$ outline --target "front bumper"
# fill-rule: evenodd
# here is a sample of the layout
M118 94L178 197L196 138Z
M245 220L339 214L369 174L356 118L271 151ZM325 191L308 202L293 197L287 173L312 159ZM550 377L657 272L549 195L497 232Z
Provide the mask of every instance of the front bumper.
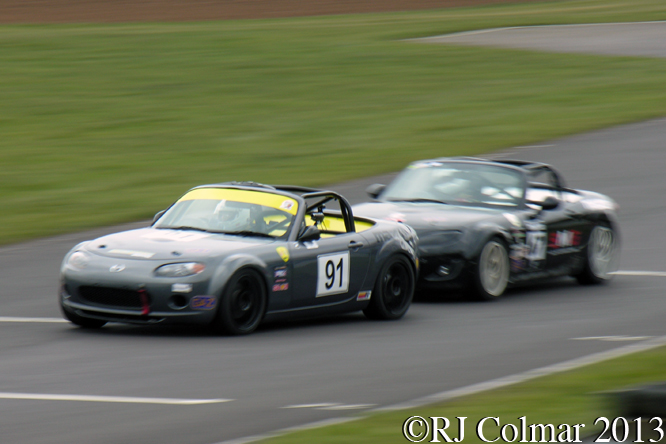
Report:
M218 295L208 295L208 281L185 283L162 279L145 280L139 284L134 281L125 281L101 282L97 280L89 280L79 277L63 276L59 297L62 309L83 317L113 322L140 324L177 323L207 324L213 321L219 301Z
M419 283L422 287L433 288L442 288L462 286L466 284L469 276L468 269L468 262L462 257L458 255L440 255L438 256L428 256L420 258L420 264Z

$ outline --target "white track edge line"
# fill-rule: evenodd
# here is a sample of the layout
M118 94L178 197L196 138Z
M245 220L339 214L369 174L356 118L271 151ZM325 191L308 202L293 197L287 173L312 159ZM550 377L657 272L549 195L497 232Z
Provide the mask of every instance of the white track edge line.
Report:
M619 276L645 276L662 277L666 277L666 272L660 271L635 271L621 270L611 273L611 274Z
M35 317L18 317L4 316L0 316L0 322L28 323L67 323L67 321L61 318Z
M666 335L645 341L594 354L531 370L525 372L456 389L441 392L406 402L369 410L358 416L334 418L278 430L269 433L220 442L214 444L247 444L284 435L293 432L319 428L327 426L351 422L366 418L369 414L414 408L450 400L461 397L517 384L541 377L575 369L639 352L646 351L666 345Z
M311 403L309 404L302 404L290 405L282 407L280 408L283 409L298 409L319 408L330 407L342 405L339 403Z
M195 405L219 403L223 403L233 401L232 399L193 399L134 397L110 396L81 395L63 394L13 393L15 392L0 392L0 399L23 400L69 401L91 402L114 403L162 404L167 405Z

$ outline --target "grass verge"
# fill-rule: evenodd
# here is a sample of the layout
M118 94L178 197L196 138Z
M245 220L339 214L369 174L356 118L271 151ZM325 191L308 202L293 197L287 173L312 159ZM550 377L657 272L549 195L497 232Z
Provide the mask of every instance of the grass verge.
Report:
M400 39L493 27L528 25L666 19L666 4L660 0L578 0L464 9L274 20L160 24L0 26L0 76L4 92L0 97L0 193L4 207L0 223L0 244L97 226L149 218L195 184L235 180L321 185L399 169L412 160L434 156L475 154L666 114L665 59L556 54L440 45L422 45Z
M527 424L552 424L556 427L561 424L584 424L580 437L589 437L601 431L601 423L594 425L595 419L604 415L612 421L619 413L609 398L600 393L626 388L634 385L664 380L664 368L666 364L666 348L656 349L622 357L566 372L543 377L527 382L462 398L436 405L373 415L352 422L316 429L301 431L261 441L262 444L332 444L352 442L356 444L385 444L410 442L402 436L402 426L406 419L415 415L425 418L434 417L446 417L452 422L447 434L452 439L460 436L457 417L466 417L463 442L471 444L484 442L476 435L476 426L481 419L487 417L499 417L501 425L509 424L520 425L519 417L526 416ZM501 438L496 442L503 442L500 430L493 421L487 421L483 428L485 437L490 440ZM414 427L417 433L424 428ZM422 442L431 442L429 437Z

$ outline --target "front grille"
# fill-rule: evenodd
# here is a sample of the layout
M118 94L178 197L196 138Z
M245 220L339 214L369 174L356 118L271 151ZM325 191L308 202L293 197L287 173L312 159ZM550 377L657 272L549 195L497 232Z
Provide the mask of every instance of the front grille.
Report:
M79 293L82 299L91 304L110 307L125 308L142 308L141 294L137 291L105 287L87 286L83 286L79 288ZM146 296L150 305L150 299L148 293Z

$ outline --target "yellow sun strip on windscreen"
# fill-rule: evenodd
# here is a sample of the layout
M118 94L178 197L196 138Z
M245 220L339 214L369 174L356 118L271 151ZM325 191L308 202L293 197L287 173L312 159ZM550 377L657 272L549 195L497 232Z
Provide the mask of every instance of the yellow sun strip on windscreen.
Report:
M227 200L237 202L242 202L270 207L296 216L298 208L298 202L294 199L281 195L268 192L220 188L199 188L189 192L177 202L191 200Z

